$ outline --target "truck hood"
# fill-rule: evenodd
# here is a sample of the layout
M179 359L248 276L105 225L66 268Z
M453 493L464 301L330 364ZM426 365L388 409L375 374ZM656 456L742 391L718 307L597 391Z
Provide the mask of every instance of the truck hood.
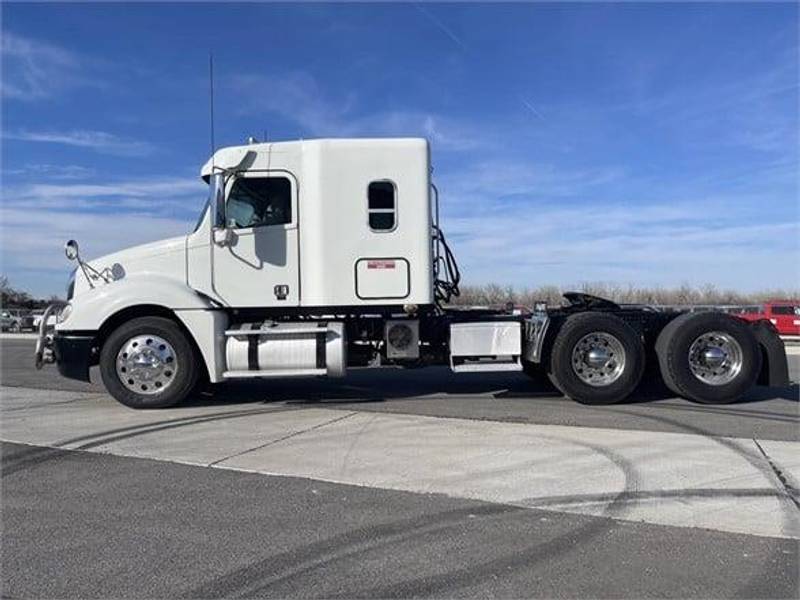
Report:
M186 245L186 236L180 236L132 247L96 258L87 263L104 277L92 280L92 284L97 288L131 276L145 273L154 274L186 282L186 263L185 259ZM76 274L75 295L92 288L79 268Z

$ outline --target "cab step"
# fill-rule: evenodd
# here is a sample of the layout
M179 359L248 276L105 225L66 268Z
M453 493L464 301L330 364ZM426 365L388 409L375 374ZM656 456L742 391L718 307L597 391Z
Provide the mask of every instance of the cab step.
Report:
M223 378L228 379L259 378L304 377L323 376L327 375L327 369L318 369L275 369L266 371L256 370L239 370L227 371L223 373Z
M242 323L234 325L225 331L225 336L253 336L251 335L276 337L280 336L311 335L326 334L333 330L324 322L294 323L281 323L269 322Z

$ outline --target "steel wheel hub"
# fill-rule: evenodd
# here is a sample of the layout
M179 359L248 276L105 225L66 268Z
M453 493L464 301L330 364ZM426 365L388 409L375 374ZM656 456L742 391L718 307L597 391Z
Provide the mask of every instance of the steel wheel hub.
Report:
M610 385L619 379L625 368L626 356L622 343L614 336L605 332L593 332L581 338L573 348L571 364L574 372L583 382L589 385L599 387Z
M160 394L171 385L175 378L178 367L175 351L168 341L156 335L138 335L125 342L118 353L116 363L116 372L119 379L126 388L138 394L151 395Z
M702 334L695 339L689 350L689 365L693 375L699 380L710 385L725 385L735 379L742 369L743 361L743 353L740 344L729 334L717 331Z

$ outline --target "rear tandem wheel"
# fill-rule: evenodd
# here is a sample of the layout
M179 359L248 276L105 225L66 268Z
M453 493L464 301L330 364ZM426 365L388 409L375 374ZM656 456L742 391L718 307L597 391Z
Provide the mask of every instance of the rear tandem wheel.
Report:
M761 369L762 357L758 342L749 327L731 316L720 313L708 312L704 313L687 313L676 318L663 329L656 342L656 350L663 379L668 388L678 395L702 403L728 403L736 401L755 384Z
M585 312L568 317L556 336L552 349L549 374L552 382L566 396L584 404L607 404L619 402L631 394L640 382L644 370L645 356L644 348L641 338L632 327L615 315L598 312Z

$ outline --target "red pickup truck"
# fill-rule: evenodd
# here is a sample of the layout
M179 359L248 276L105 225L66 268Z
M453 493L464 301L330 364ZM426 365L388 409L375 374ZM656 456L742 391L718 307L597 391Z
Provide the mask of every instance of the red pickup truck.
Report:
M800 335L800 300L771 300L758 307L758 311L744 310L734 313L739 317L751 321L763 319L769 319L777 329L780 335L790 335L795 336Z

